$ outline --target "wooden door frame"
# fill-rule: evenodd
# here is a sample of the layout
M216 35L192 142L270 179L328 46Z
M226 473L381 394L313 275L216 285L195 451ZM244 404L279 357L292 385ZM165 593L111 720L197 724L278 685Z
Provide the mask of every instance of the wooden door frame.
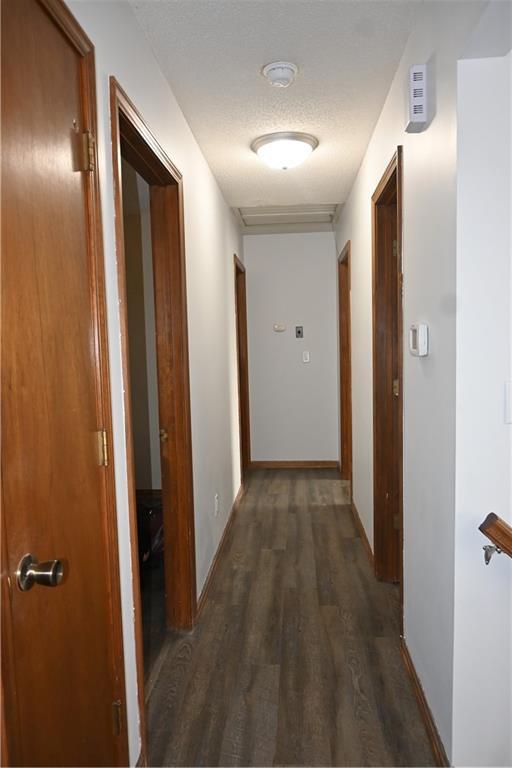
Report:
M240 444L240 460L242 485L245 476L251 465L250 414L249 384L248 351L246 273L245 267L238 257L234 254L235 317L236 327L237 362L238 382L239 416ZM239 282L242 286L242 306L239 306L238 289Z
M172 404L172 417L167 425L169 458L172 492L164 506L164 556L166 571L166 612L168 625L177 629L192 629L197 611L191 426L185 255L183 209L183 176L169 158L137 109L115 78L110 76L111 134L114 185L117 269L120 306L121 342L129 504L129 514L138 692L142 747L140 761L146 760L145 704L142 621L137 526L135 475L131 403L126 290L126 266L124 240L122 185L122 156L150 184L152 250L154 267L164 274L165 280L155 280L155 310L157 329L157 363L160 408L164 391Z
M403 184L403 161L402 146L398 146L375 190L371 200L372 234L372 330L373 352L373 446L374 468L374 535L379 531L375 500L377 495L376 425L377 421L376 408L377 389L382 375L377 369L377 360L376 356L377 340L376 283L378 253L377 244L378 227L377 220L377 209L393 182L396 184L397 242L398 277L396 286L398 301L397 360L397 373L399 389L398 410L399 415L398 432L400 449L397 457L399 478L398 489L399 539L399 574L403 623L403 319L402 288L403 266L402 260ZM377 576L379 574L378 553L374 542L375 567Z
M106 431L108 443L112 446L112 421L106 305L104 260L97 149L94 145L94 171L84 173L87 206L86 225L91 273L92 303L92 319L95 326L92 347L94 358L97 411L100 424ZM129 761L126 707L126 699L117 518L113 453L111 450L108 463L99 469L103 478L108 582L105 586L109 596L111 625L112 674L113 680L112 701L120 701L121 731L119 738L115 737L118 765L127 765ZM83 120L93 136L97 135L95 55L93 45L63 0L37 0L81 58L81 77ZM7 557L2 515L2 567L1 571L2 589L2 699L6 693L8 704L2 702L2 765L19 753L16 744L21 736L17 720L16 691L11 674L13 645L10 611L4 608L9 605L10 578L6 567ZM93 563L95 553L91 553Z
M340 472L343 479L350 481L350 496L352 500L352 387L351 364L351 241L348 240L338 258L338 314L339 348L340 415Z

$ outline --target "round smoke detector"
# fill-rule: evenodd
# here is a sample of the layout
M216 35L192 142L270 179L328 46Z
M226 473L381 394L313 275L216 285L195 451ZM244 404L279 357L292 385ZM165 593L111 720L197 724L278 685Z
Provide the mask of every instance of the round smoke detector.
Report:
M294 64L290 62L279 61L270 63L263 67L262 72L263 76L267 79L270 84L275 87L285 88L292 84L298 72L298 67Z

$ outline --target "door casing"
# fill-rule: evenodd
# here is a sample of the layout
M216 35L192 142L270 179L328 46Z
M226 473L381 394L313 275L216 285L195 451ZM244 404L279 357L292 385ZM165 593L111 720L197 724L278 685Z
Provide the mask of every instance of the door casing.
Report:
M246 273L245 267L238 257L234 255L235 302L238 375L239 415L240 441L241 469L242 484L251 463L250 418L248 352Z
M374 467L374 556L376 576L381 579L400 583L403 590L403 385L402 274L402 147L398 146L372 197L371 206L372 212L373 364L373 445Z
M338 313L339 335L340 425L340 468L342 479L350 481L350 493L352 499L352 391L351 368L351 306L350 302L351 256L351 244L349 240L341 252L338 259Z
M131 541L131 555L134 603L137 676L142 748L140 762L146 761L146 739L142 619L137 534L136 495L131 406L123 215L121 156L128 162L150 186L150 214L154 280L158 386L160 427L166 428L168 437L165 443L161 443L164 532L164 558L167 625L172 628L188 630L193 627L197 612L190 397L182 176L165 152L132 102L115 78L110 77L111 124L116 222L116 248L120 311L122 364L124 384L124 403Z

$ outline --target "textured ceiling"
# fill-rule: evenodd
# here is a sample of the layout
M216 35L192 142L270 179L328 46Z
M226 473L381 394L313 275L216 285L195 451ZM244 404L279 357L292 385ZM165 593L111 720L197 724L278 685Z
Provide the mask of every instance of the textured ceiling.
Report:
M294 205L344 202L357 171L411 29L418 3L406 0L172 0L130 0L135 14L230 206ZM251 141L261 134L293 129L316 134L321 145L302 166L286 171L269 170L250 149ZM286 89L272 88L260 74L262 65L278 59L295 62L300 70L294 84Z

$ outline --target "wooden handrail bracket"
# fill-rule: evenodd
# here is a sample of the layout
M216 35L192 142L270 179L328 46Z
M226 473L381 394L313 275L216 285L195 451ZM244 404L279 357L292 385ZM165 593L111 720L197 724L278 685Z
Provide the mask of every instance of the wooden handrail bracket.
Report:
M505 553L512 558L512 526L499 517L494 513L490 513L479 527L479 529L500 551Z

